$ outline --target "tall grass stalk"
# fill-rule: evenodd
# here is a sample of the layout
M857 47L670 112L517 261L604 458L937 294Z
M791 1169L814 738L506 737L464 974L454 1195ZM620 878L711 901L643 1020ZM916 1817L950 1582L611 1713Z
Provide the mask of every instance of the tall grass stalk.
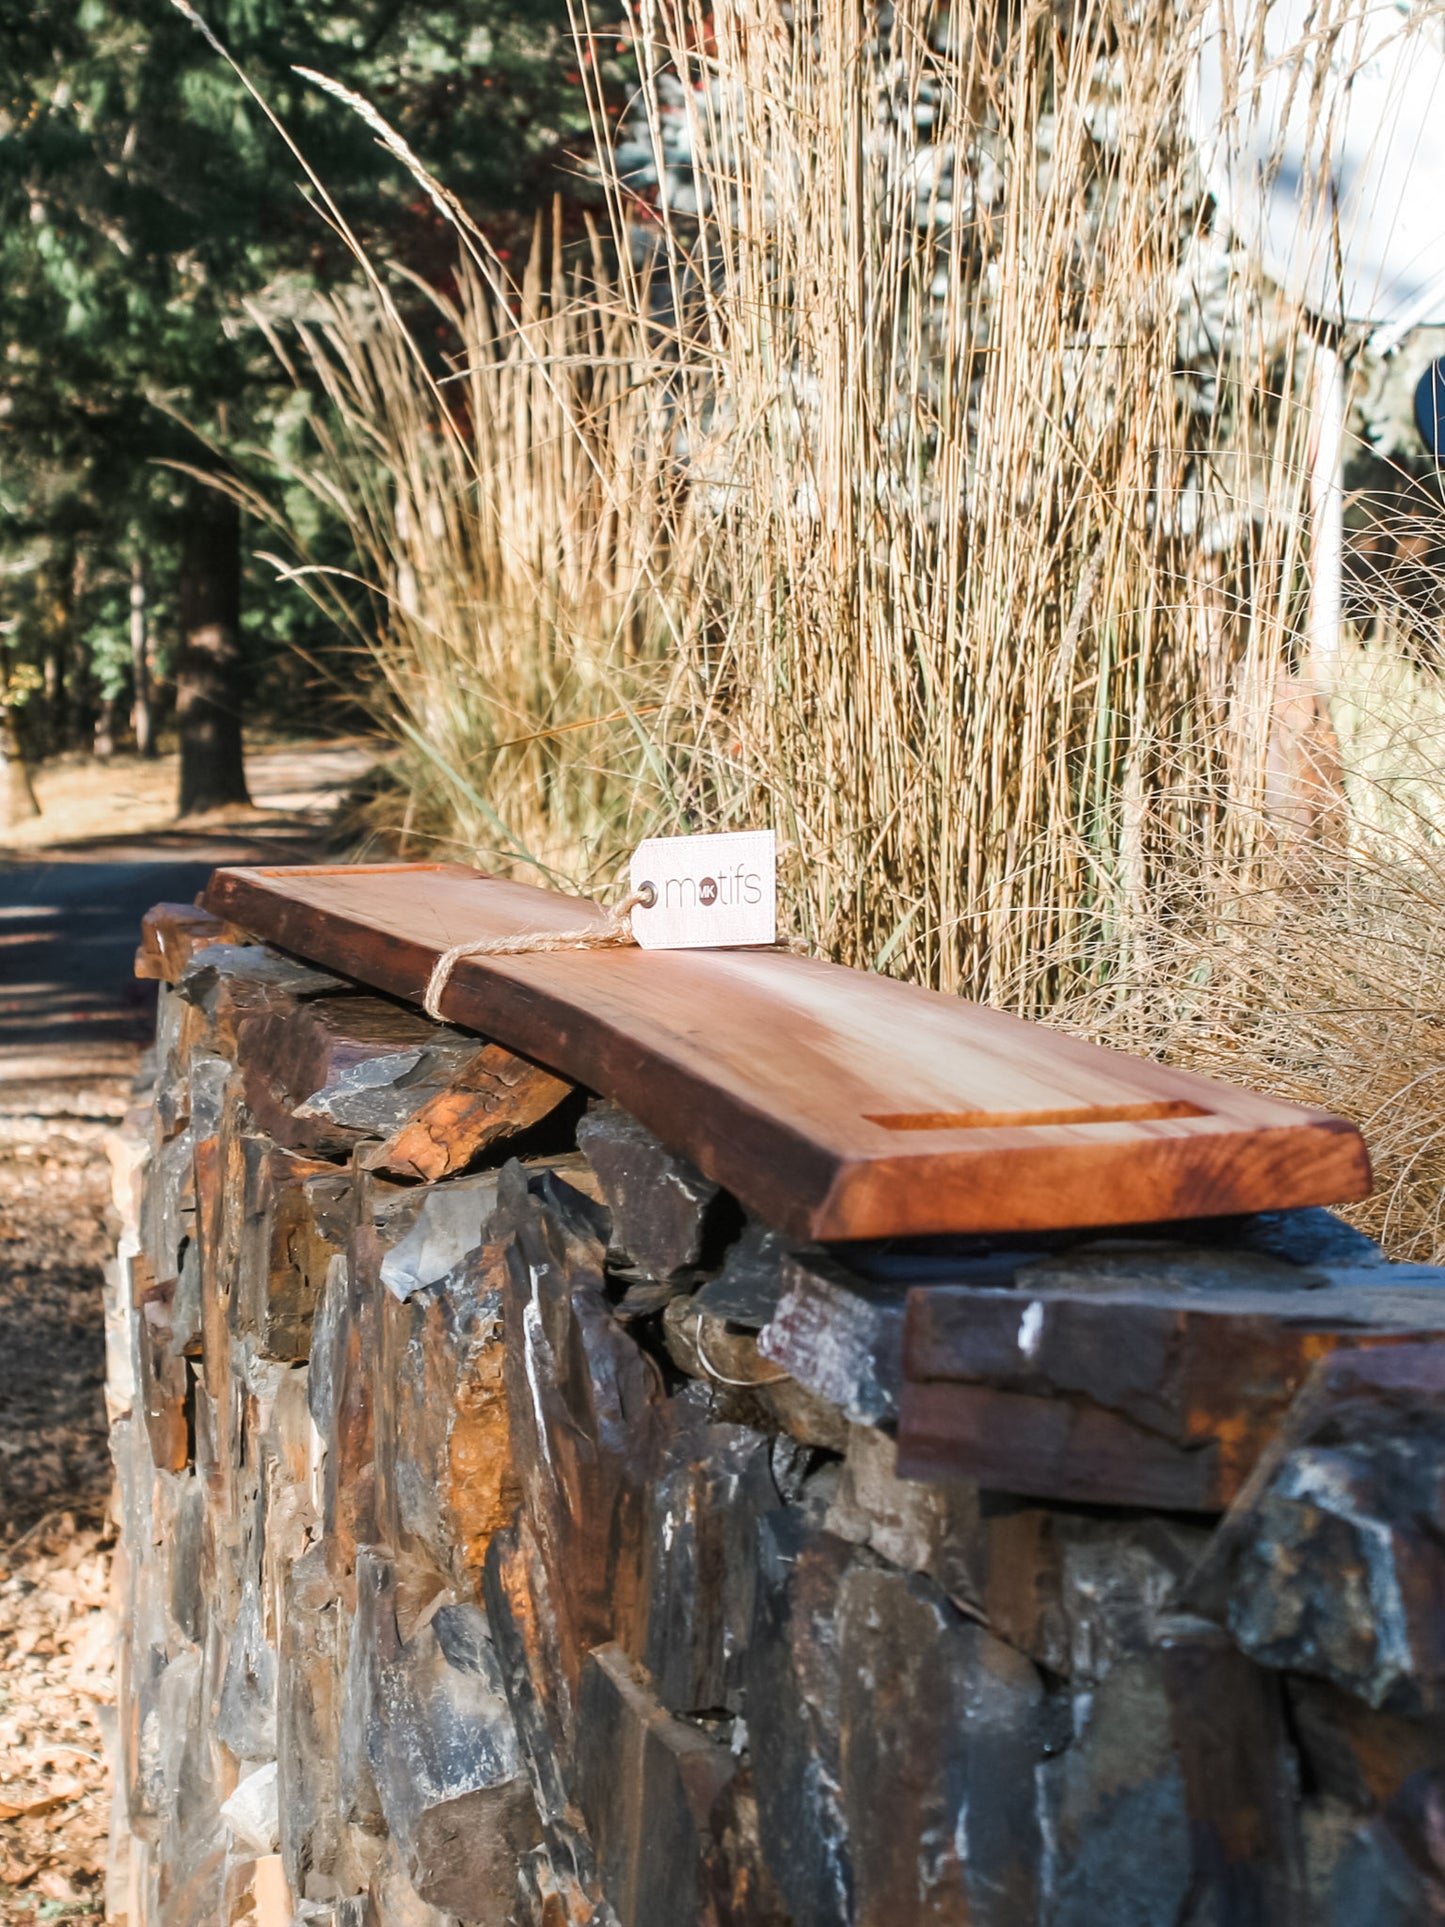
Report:
M261 488L241 490L247 508L288 537L288 553L271 558L352 633L377 719L397 738L407 805L400 831L414 852L424 848L586 888L608 875L639 818L634 769L647 762L668 636L664 532L676 484L665 400L642 360L636 332L609 302L603 253L571 266L541 227L515 287L478 260L462 258L451 293L416 284L395 304L358 289L321 300L290 330L256 315L310 400L307 450L283 466L284 481L346 530L357 566L342 572L317 564L296 532L299 518Z
M1305 422L1294 398L1298 321L1203 234L1207 203L1181 127L1183 88L1198 21L1184 9L1083 0L1064 31L1054 6L899 5L886 17L845 0L817 0L798 26L767 0L649 0L640 11L644 111L653 140L691 158L686 190L661 197L649 275L623 279L635 323L708 378L677 390L691 487L707 501L680 569L683 642L661 740L680 789L703 820L775 822L791 847L787 895L807 936L831 953L988 998L1007 992L1031 1008L1055 992L1059 948L1140 918L1180 840L1231 866L1255 861L1274 687L1299 626ZM1188 284L1194 271L1214 274L1212 335ZM631 210L618 188L613 218L623 232Z

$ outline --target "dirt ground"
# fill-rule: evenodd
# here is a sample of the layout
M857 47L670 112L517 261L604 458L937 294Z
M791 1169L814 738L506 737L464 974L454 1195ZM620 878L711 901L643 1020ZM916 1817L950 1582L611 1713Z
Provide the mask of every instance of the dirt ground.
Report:
M34 772L33 783L42 814L0 833L0 848L12 855L38 854L91 839L172 835L176 828L175 808L179 759L173 754L149 759L120 754L103 764L77 755L59 758ZM334 808L342 799L347 785L386 754L382 746L361 737L268 747L248 755L247 771L254 809L225 811L220 821L229 828L271 829L279 815L311 816Z
M171 817L175 767L122 758L106 768L79 761L40 771L36 786L44 813L0 842L0 1924L102 1920L113 1734L110 1471L104 1400L103 1268L113 1244L106 1137L122 1117L132 1076L151 1026L151 987L136 984L128 971L141 909L156 899L189 900L215 863L306 861L314 856L340 791L374 760L368 745L327 743L270 747L247 758L255 808L190 826Z
M110 1530L106 1517L110 1477L103 1392L104 1344L98 1304L109 1235L105 1220L109 1175L101 1143L104 1121L42 1118L32 1140L0 1143L0 1567L0 1922L101 1919L110 1784L101 1723L113 1714L110 1685L114 1622L108 1606Z

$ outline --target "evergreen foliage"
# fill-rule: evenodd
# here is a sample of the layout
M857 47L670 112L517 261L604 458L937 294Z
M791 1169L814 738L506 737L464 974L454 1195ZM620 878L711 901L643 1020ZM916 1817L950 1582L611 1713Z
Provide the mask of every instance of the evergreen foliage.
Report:
M315 294L354 272L350 254L305 190L301 167L236 74L168 0L38 0L0 16L0 687L34 752L104 737L131 685L126 607L138 555L153 657L165 675L176 657L177 574L197 491L172 464L215 469L241 444L284 446L298 405L247 310L273 318L304 315ZM214 0L206 21L294 139L373 254L442 280L449 261L430 208L379 151L368 129L292 71L307 65L371 97L506 244L559 184L570 144L586 133L564 0L348 0L321 8L294 0ZM259 576L246 584L243 680L296 712L298 670L275 641L305 619L296 598L274 595Z

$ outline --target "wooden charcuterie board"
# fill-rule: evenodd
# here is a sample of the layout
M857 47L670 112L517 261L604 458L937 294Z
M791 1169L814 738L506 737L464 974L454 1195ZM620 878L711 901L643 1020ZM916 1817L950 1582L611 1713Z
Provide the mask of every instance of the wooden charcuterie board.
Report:
M442 1004L447 1017L617 1102L762 1216L793 1236L840 1240L951 1232L1009 1232L1178 1219L1355 1200L1369 1194L1369 1162L1358 1131L1340 1118L1136 1059L944 994L777 950L650 951L625 949L468 958L456 966ZM438 954L460 941L575 928L603 912L571 898L447 865L217 870L204 900L213 914L309 961L409 1002L419 1002Z

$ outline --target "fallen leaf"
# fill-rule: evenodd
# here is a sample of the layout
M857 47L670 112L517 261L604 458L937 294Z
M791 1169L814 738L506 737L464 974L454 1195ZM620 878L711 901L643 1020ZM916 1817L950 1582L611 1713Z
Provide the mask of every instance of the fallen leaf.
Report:
M86 1790L80 1782L71 1782L35 1797L17 1802L0 1798L0 1821L9 1820L48 1813L71 1802Z
M70 1908L83 1903L83 1898L66 1877L57 1871L44 1872L36 1882L37 1890L52 1901L62 1903Z

